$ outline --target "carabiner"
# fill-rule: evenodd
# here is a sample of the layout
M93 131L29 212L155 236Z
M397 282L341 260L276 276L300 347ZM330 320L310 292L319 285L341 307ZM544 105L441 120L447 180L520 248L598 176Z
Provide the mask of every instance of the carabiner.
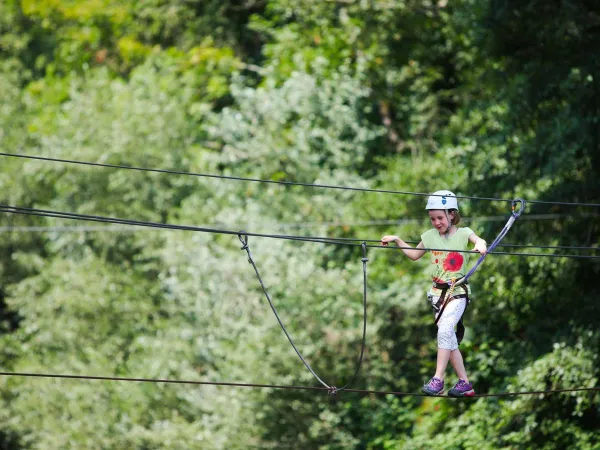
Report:
M524 211L525 205L525 200L520 198L517 198L512 201L512 213L515 218L519 217L522 213ZM516 209L515 211L517 203L520 203L520 207L517 211Z

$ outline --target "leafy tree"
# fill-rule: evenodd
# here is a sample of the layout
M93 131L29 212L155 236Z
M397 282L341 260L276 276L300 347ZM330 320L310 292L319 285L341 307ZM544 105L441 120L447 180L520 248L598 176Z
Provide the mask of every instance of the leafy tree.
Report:
M447 187L461 195L598 202L597 8L593 2L573 1L311 1L71 2L23 1L0 4L0 89L6 98L0 109L0 141L7 152L258 178L421 192ZM308 385L315 382L286 341L235 236L138 229L35 234L1 234L2 366L10 370ZM7 448L357 448L597 448L598 397L595 393L568 393L458 402L407 397L343 395L335 402L312 392L10 378L0 379L0 446ZM199 224L223 229L375 239L391 231L415 242L428 226L421 197L282 186L45 163L2 157L1 203L172 223ZM587 260L490 255L472 280L473 301L467 313L467 336L462 347L478 393L598 386L597 265ZM280 314L303 354L325 379L338 386L352 373L360 347L362 278L359 248L250 238L252 252ZM435 329L424 297L426 262L410 263L397 251L369 249L368 346L356 387L412 392L430 375L435 363ZM505 242L558 245L598 245L598 225L590 208L530 202ZM460 201L464 222L491 242L511 210L508 201ZM64 221L2 214L2 225L65 225Z

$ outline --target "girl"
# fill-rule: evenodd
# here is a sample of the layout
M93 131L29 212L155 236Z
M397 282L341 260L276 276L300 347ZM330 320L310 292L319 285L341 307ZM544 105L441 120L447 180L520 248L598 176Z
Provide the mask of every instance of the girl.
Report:
M428 293L428 298L434 309L435 322L438 327L438 347L436 373L433 378L423 386L422 391L428 395L442 395L444 388L444 375L448 362L451 362L458 376L459 380L447 394L456 397L471 396L475 394L464 367L463 358L458 347L464 333L462 322L462 316L469 301L470 289L466 283L452 289L449 284L465 275L468 255L460 252L432 250L431 255L431 269L433 284ZM424 248L466 250L469 242L473 243L480 254L486 254L487 244L468 227L458 228L460 218L456 196L451 191L443 190L435 192L429 197L426 205L433 228L421 235L421 241L416 248L411 248L399 237L392 235L382 236L381 243L385 246L394 241L411 260L419 260L425 253ZM456 335L454 329L458 324Z

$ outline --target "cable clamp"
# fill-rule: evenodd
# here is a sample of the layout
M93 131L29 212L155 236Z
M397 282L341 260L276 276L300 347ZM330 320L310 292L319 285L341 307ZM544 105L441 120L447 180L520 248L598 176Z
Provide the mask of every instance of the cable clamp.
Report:
M240 230L238 234L238 237L240 241L243 245L240 250L244 250L247 252L248 258L248 263L254 265L248 244L248 236L245 232L244 230Z
M329 386L331 387L328 387L328 395L334 399L336 398L338 392L339 392L337 387L333 386Z
M367 246L366 242L363 242L361 245L362 250L363 254L363 257L361 261L364 263L368 262L369 259L367 257Z
M248 248L248 236L243 229L238 232L238 237L240 241L243 245L241 248L241 250L247 250Z

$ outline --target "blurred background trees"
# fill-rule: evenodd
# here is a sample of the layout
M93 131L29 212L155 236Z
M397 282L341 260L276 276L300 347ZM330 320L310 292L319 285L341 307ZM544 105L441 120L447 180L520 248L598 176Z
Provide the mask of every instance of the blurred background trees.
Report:
M2 152L268 179L426 192L448 187L460 195L599 203L600 115L600 7L593 1L438 0L268 0L220 1L6 0L0 4L0 138ZM235 236L92 225L2 213L0 225L0 358L3 370L305 385L315 383L282 335ZM324 449L469 448L598 448L599 393L573 393L459 402L405 397L365 397L345 393L335 404L315 393L126 383L84 382L1 377L0 449L316 448ZM1 156L0 203L126 218L276 233L375 239L390 232L415 241L427 227L423 198L260 184L56 164ZM599 386L599 266L591 259L490 256L473 279L474 298L467 314L466 363L478 393ZM362 277L359 249L251 238L253 254L286 325L316 371L336 385L351 375L360 348ZM369 251L369 321L365 362L355 387L414 392L431 375L435 362L435 335L425 297L425 262L412 263L396 251ZM530 202L505 243L540 245L598 246L600 231L596 208ZM467 200L460 202L465 223L490 241L510 212L508 203ZM32 233L31 226L49 227Z

